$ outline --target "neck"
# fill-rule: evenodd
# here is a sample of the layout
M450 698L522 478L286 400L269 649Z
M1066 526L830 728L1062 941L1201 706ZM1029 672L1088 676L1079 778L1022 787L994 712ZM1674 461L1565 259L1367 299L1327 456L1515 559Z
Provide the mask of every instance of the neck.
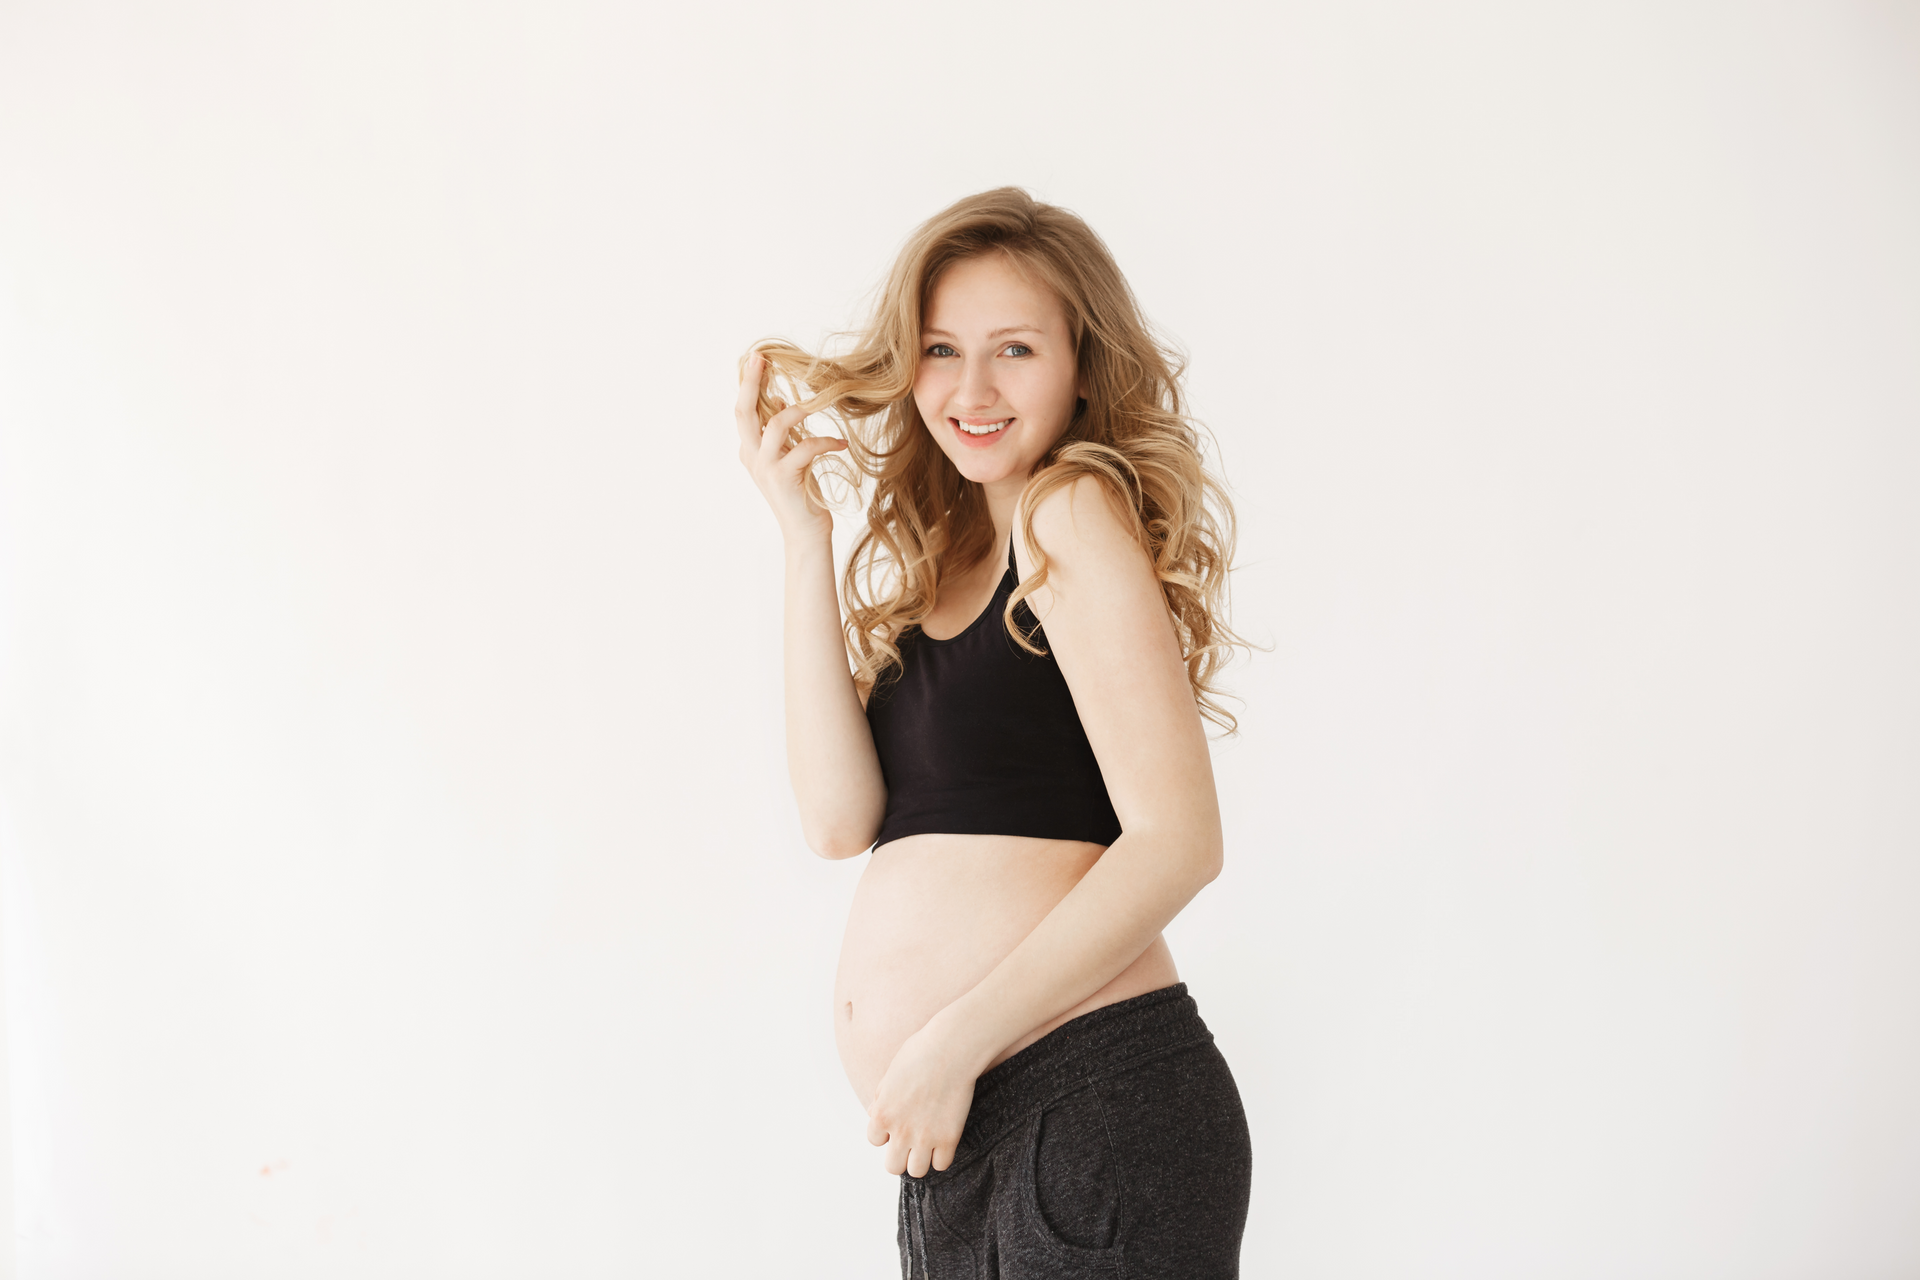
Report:
M993 531L993 544L1003 562L1010 535L1014 512L1028 477L1020 476L991 482L982 486L987 508Z

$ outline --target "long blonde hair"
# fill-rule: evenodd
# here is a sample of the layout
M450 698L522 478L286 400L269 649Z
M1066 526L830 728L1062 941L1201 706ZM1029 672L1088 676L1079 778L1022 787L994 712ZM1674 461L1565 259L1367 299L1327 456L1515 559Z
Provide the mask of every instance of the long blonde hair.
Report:
M1008 602L1003 622L1016 641L1033 653L1042 651L1013 623L1014 606L1047 581L1049 560L1032 535L1032 513L1044 496L1083 475L1095 477L1135 518L1136 536L1152 562L1178 636L1200 714L1232 733L1236 725L1215 682L1238 638L1224 622L1235 526L1230 498L1203 464L1200 432L1186 414L1180 383L1185 361L1153 336L1126 281L1103 242L1078 216L1010 186L964 198L920 226L901 250L865 329L855 334L846 355L814 355L781 341L759 345L773 373L761 395L762 422L792 401L840 420L855 468L872 483L867 529L857 541L844 573L845 628L857 683L867 689L901 659L897 639L904 627L922 621L934 606L943 577L970 567L993 551L991 523L981 487L964 479L932 438L911 393L920 362L924 311L943 272L961 259L1002 252L1053 289L1067 314L1084 394L1068 427L1031 474L1022 497L1023 531L1034 565ZM811 475L809 493L822 497Z

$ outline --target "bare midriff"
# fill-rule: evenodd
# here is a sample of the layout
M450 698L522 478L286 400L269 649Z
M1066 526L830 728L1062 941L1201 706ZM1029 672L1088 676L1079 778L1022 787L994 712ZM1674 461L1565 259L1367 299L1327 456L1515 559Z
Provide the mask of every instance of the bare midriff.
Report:
M876 1086L901 1045L939 1011L974 987L1023 941L1099 859L1105 847L1093 843L1009 836L922 834L893 841L875 850L858 886L846 928L835 986L835 1031L842 1063L863 1107L869 1104ZM1165 938L1157 937L1139 957L1102 988L1004 1048L993 1062L1002 1061L1063 1023L1105 1005L1172 985L1179 980Z

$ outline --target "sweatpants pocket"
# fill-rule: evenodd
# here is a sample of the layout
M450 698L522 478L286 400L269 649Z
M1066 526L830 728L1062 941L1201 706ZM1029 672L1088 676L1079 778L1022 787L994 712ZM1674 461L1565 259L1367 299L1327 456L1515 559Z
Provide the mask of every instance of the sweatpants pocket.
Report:
M1124 1188L1104 1109L1096 1090L1087 1086L1045 1108L1030 1124L1022 1158L1012 1181L1019 1222L1008 1224L1004 1262L1007 1276L1057 1277L1063 1280L1112 1276L1119 1274Z

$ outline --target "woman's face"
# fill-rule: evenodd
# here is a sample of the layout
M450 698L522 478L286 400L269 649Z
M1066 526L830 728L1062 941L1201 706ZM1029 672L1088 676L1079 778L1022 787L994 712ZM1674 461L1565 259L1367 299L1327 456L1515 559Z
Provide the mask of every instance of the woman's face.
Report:
M1019 487L1070 423L1080 392L1075 351L1063 308L1049 288L1024 276L1003 253L991 253L961 261L948 268L935 286L925 317L920 363L912 394L928 429L963 477L990 487L1005 481Z

